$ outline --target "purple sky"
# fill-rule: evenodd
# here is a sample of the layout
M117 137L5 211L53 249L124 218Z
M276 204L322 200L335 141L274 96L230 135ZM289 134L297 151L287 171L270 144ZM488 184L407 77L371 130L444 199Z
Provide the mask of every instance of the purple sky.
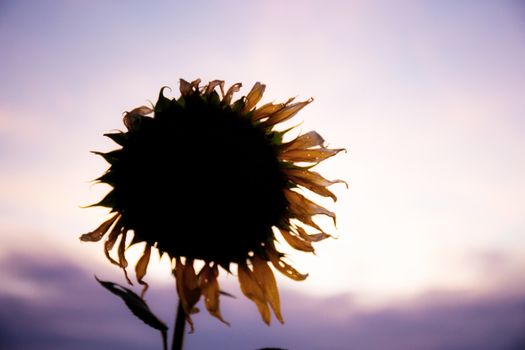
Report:
M122 129L122 112L155 100L160 86L169 85L177 96L178 78L244 82L243 95L258 80L268 85L262 102L286 100L290 96L316 99L296 118L301 133L316 129L333 147L348 147L348 154L329 160L318 169L327 177L347 179L351 189L334 188L339 202L326 205L338 214L338 239L319 243L316 256L292 252L293 264L311 276L301 284L277 277L283 294L287 325L264 328L253 306L242 298L224 303L224 315L230 315L233 326L226 329L205 314L199 320L201 331L188 341L188 348L198 349L200 342L239 342L225 348L240 349L276 345L292 348L371 349L519 349L519 329L524 329L525 205L525 98L525 6L519 1L223 1L24 1L0 1L0 341L10 342L9 348L33 348L67 349L80 339L86 347L133 348L123 340L146 346L159 339L129 316L123 306L95 283L92 273L121 282L124 278L106 261L100 244L81 244L77 236L94 228L108 214L102 209L80 209L102 197L109 189L89 183L106 169L106 164L88 151L113 149L114 145L101 135L113 129ZM155 286L149 298L171 320L171 309L162 306L171 296L172 283L165 262L151 265L147 279ZM232 277L222 282L240 296ZM29 323L34 336L25 338L21 332ZM137 338L125 340L121 334L133 334ZM131 261L139 251L130 251Z

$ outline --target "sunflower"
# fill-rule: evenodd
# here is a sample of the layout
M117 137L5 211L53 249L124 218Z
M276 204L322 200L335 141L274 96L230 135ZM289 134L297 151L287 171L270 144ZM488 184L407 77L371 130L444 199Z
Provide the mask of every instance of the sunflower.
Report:
M111 165L97 181L111 185L112 189L99 203L92 205L111 208L112 216L95 230L80 237L81 241L99 241L107 234L103 250L110 261L123 269L128 283L126 251L128 245L145 242L145 248L135 267L136 279L143 287L142 297L148 286L144 280L152 249L156 248L161 256L166 253L172 262L179 297L188 321L192 325L191 314L197 311L195 306L202 296L208 312L225 323L219 308L219 267L230 273L232 265L236 265L239 283L243 294L255 303L265 323L270 324L270 308L278 320L283 324L276 281L270 265L289 278L300 281L307 278L284 260L284 256L275 246L277 231L291 247L301 251L314 252L312 244L330 237L312 218L317 215L324 215L336 220L335 214L312 201L299 192L307 190L335 201L336 197L327 187L343 180L330 181L310 169L316 164L344 150L325 148L323 138L313 130L286 143L282 137L290 130L278 131L275 126L290 119L313 100L294 102L294 97L283 103L268 103L256 108L266 86L257 82L247 95L233 102L232 96L241 89L239 82L224 92L224 81L216 80L200 87L200 80L190 82L180 79L180 98L165 98L163 87L153 108L142 106L125 113L123 121L128 131L104 134L122 147L106 153L96 152ZM117 258L109 254L115 247ZM196 272L195 261L201 270Z

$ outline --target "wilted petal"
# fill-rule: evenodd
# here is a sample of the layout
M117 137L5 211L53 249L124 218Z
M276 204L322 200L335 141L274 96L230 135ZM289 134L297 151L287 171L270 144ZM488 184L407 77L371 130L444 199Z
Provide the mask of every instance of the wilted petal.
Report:
M192 92L191 83L190 83L183 79L180 79L180 91L182 96L185 97L191 94Z
M289 209L292 214L296 215L296 217L319 215L325 215L331 217L334 221L334 225L335 223L336 217L334 213L315 203L298 193L290 190L284 190L285 196L289 203Z
M317 146L321 146L324 144L324 140L321 135L314 131L311 131L307 133L299 136L293 140L287 143L285 143L280 146L281 152L289 150L304 149L313 147Z
M292 234L287 230L280 228L279 229L283 237L290 246L298 250L299 250L307 252L314 252L314 249L309 240L307 241L304 240Z
M278 290L275 278L273 273L270 267L268 266L267 261L256 255L252 260L253 264L253 273L255 278L258 282L262 289L266 300L270 305L273 310L276 317L280 323L284 323L281 313L280 308L280 299Z
M236 83L229 88L224 97L222 101L222 103L226 104L230 104L232 97L234 93L239 91L242 86L242 84L240 83Z
M181 303L186 315L186 318L190 326L190 332L194 331L193 322L190 315L199 311L195 307L200 298L201 292L198 283L198 279L193 266L193 261L188 259L185 266L182 263L179 257L176 260L176 265L174 273L176 278L177 289Z
M338 183L343 183L348 187L347 183L342 180L338 180L330 181L326 179L319 174L308 170L300 169L283 169L284 173L295 183L304 187L322 196L331 197L335 202L338 198L330 191L325 187Z
M260 286L257 282L252 271L247 267L246 262L242 262L238 264L238 278L241 289L244 295L255 303L265 323L268 325L270 324L270 310L267 304L265 296L263 291Z
M220 290L217 278L218 274L218 269L216 264L213 268L206 264L202 269L199 274L199 285L203 295L206 307L209 313L213 316L217 318L225 324L229 325L229 323L223 319L220 310Z
M108 237L104 244L104 252L106 256L110 262L120 267L120 264L110 256L109 252L111 251L118 238L118 237L121 233L123 226L121 220L117 221L117 222L108 236Z
M207 86L206 87L205 94L209 94L218 86L220 86L220 89L222 93L223 91L224 80L214 80L210 82L209 82Z
M246 103L244 109L244 113L246 113L252 110L260 100L262 97L265 90L265 85L258 82L257 82L248 94L246 99Z
M314 234L309 234L301 227L297 226L296 229L298 233L303 239L308 240L311 242L318 242L333 236L331 236L323 232L318 233Z
M278 110L284 107L284 105L282 104L276 104L268 103L256 109L252 114L252 121L256 121L264 118L269 116L269 115L274 113Z
M149 114L153 112L153 109L149 107L145 106L141 106L141 107L136 108L129 112L124 113L123 122L128 130L136 130L140 127L142 120L145 116L145 115Z
M309 99L309 100L288 105L273 114L265 121L262 124L263 127L268 127L285 121L291 118L303 108L307 105L313 101L313 99Z
M292 162L305 162L316 163L320 162L337 154L342 151L345 151L345 149L336 149L321 148L317 149L293 150L286 151L279 154L279 159Z
M128 263L125 257L126 239L127 235L127 231L123 231L121 235L121 238L120 243L118 248L119 266L123 269L125 276L126 279L130 285L133 285L132 281L130 280L126 270Z
M91 232L84 234L81 235L80 238L81 241L88 241L95 242L100 240L105 234L109 229L114 222L121 216L118 213L106 221L101 224L98 228Z
M268 249L267 252L269 258L275 268L280 272L286 276L292 279L297 281L301 281L307 278L308 274L302 274L298 272L298 271L288 264L284 262L276 251L272 249Z
M141 298L143 298L145 293L148 288L148 284L147 283L143 281L143 277L145 276L149 262L151 253L151 245L147 244L146 243L145 249L142 255L135 266L136 277L139 284L143 285L144 287L141 293Z

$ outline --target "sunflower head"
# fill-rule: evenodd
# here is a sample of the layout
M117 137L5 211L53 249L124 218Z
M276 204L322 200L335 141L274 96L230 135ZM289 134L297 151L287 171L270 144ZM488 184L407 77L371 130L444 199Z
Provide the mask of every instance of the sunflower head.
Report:
M216 80L200 87L200 80L190 82L180 80L180 98L169 99L164 96L164 87L160 91L158 100L153 108L142 106L124 114L124 123L128 131L105 134L121 147L108 153L96 152L110 164L109 170L96 180L110 185L112 189L96 206L110 207L114 215L93 231L81 236L82 241L98 241L107 233L104 250L108 259L125 270L128 264L125 255L128 231L134 233L128 245L145 242L145 250L135 266L137 280L147 288L144 278L153 246L162 254L167 254L173 262L178 292L189 321L195 305L202 295L209 312L223 321L219 308L219 288L217 279L220 266L229 272L232 264L236 265L241 289L246 296L255 302L265 322L270 323L270 307L282 323L277 287L269 262L279 271L292 279L301 280L306 277L284 261L284 255L275 248L276 230L292 248L308 252L315 251L311 243L330 237L311 218L316 215L325 215L335 219L335 214L316 204L298 192L305 189L336 200L335 196L327 187L342 180L331 181L310 170L312 166L344 150L326 148L320 135L312 131L287 142L282 141L286 131L275 130L276 125L291 118L313 100L294 102L293 98L284 103L256 106L263 94L265 86L257 82L247 95L232 102L233 93L239 91L241 84L234 84L225 93L223 81ZM195 272L194 263L197 259L204 263L199 272ZM117 259L109 255L118 240Z

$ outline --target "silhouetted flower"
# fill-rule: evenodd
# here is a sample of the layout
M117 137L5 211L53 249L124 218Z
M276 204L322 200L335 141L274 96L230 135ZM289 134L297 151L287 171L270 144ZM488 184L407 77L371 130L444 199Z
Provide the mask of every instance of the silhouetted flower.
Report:
M283 143L284 131L274 130L274 126L289 119L313 100L294 102L293 97L284 103L257 106L266 86L257 82L247 95L232 103L233 94L240 90L241 84L234 84L224 93L224 81L216 80L199 87L200 79L189 83L181 79L180 86L181 97L175 100L164 97L162 88L154 108L142 106L124 114L124 123L129 131L105 134L122 147L107 153L99 153L111 166L98 180L114 187L97 205L111 208L112 216L95 230L80 237L84 241L98 241L109 232L103 249L109 260L125 270L128 264L125 255L127 233L134 232L130 245L145 242L145 250L135 266L136 278L147 290L147 284L143 281L153 247L168 255L173 263L178 293L189 322L199 299L203 295L206 307L211 314L224 322L219 309L219 265L229 272L231 263L237 264L237 273L242 292L255 303L264 321L270 324L270 308L282 324L278 291L270 263L280 272L294 280L307 278L284 261L284 255L276 249L274 233L277 229L290 246L301 251L314 252L313 243L329 237L312 219L315 214L327 215L335 221L335 214L309 200L296 190L302 187L322 196L336 198L327 187L342 180L329 181L311 170L312 166L344 150L326 148L320 135L313 131ZM194 269L196 259L205 263L198 273ZM116 260L109 254L119 240Z

